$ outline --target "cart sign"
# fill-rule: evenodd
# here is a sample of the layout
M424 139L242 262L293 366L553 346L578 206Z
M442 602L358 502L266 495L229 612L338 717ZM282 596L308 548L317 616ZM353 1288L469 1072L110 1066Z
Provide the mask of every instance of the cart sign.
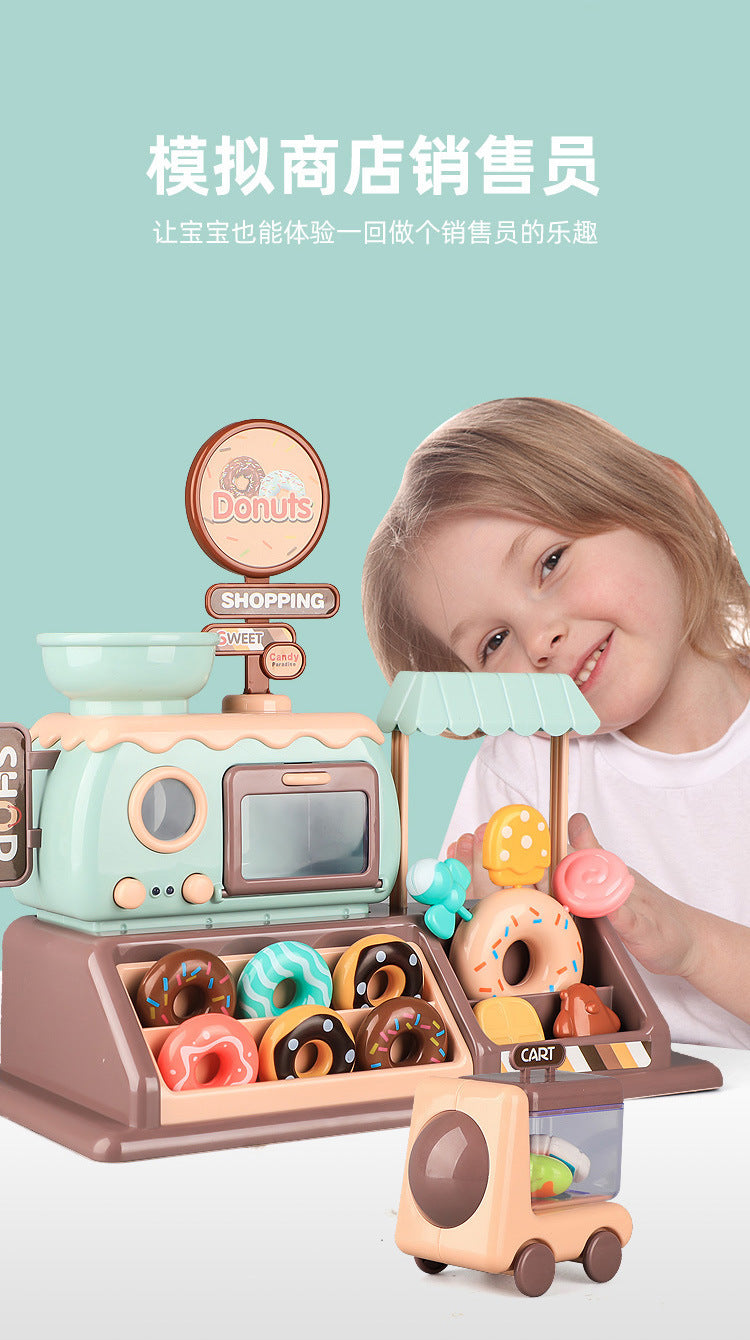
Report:
M27 796L27 758L30 748L28 733L23 727L13 724L1 723L0 728L0 884L13 885L23 883L30 872L31 852L28 841Z
M511 1051L509 1059L512 1067L519 1070L532 1067L539 1067L558 1068L566 1059L566 1048L559 1043L537 1042L529 1044L520 1044Z
M267 577L291 569L311 552L325 528L329 505L328 481L321 462L311 445L295 430L275 421L251 420L230 425L213 434L199 451L190 468L186 489L186 508L190 527L199 545L220 566L246 577Z

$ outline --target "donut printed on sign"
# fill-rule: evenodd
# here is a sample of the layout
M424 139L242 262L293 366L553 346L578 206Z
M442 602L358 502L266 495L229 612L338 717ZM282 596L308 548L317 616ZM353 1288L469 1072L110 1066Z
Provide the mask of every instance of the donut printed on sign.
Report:
M222 567L245 576L269 576L295 567L316 545L326 524L329 505L328 481L322 463L311 445L295 430L275 421L253 420L230 425L213 434L196 455L187 478L186 507L190 527L201 548Z

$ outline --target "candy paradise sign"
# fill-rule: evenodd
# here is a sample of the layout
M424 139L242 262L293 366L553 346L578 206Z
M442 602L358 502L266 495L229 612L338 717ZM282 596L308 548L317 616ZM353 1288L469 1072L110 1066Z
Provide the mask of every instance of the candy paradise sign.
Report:
M338 592L331 586L321 586L314 601L307 586L290 584L273 588L269 579L296 566L312 551L324 531L329 509L329 486L323 465L313 448L296 430L275 421L251 420L228 425L214 433L204 444L191 464L186 487L186 510L191 530L200 547L219 565L244 577L244 586L214 586L207 592L207 613L223 622L207 626L219 634L218 653L244 655L247 667L246 692L266 691L268 678L293 678L304 669L304 652L288 648L297 641L291 627L277 625L278 637L268 621L275 616L330 617L338 608ZM232 625L222 621L245 615L246 624Z

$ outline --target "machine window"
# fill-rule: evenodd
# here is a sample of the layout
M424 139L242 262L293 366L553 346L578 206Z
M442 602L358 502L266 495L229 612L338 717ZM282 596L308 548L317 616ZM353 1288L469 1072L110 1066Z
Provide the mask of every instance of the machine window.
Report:
M192 775L181 769L164 767L152 770L141 777L131 791L128 803L128 816L131 829L140 842L150 850L167 853L182 850L195 840L204 827L207 814L207 802L202 787Z
M148 789L141 803L141 816L145 827L151 836L161 841L171 841L186 834L195 820L196 807L193 794L185 783L175 778L166 778L156 782Z

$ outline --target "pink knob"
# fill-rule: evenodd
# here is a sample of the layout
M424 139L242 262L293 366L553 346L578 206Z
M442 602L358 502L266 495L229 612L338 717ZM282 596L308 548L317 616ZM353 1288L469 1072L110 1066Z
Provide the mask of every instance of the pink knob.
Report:
M552 886L554 895L563 906L574 914L588 918L608 915L624 903L633 888L634 878L622 860L617 856L601 848L593 848L572 852L559 863L553 875Z

